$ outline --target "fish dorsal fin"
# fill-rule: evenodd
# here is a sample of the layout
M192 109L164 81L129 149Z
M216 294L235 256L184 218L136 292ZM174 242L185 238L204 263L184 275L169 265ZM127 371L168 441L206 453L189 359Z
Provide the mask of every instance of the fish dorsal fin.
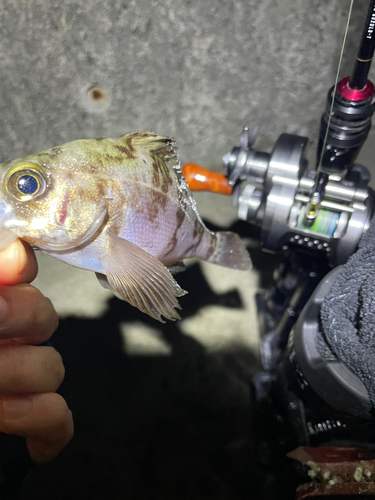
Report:
M131 147L139 146L147 149L152 152L157 152L160 156L164 156L166 152L176 157L177 157L177 149L174 145L175 143L175 139L170 137L158 135L153 132L133 132L124 135L119 138L120 140L125 142Z
M164 323L162 317L172 320L181 319L175 308L180 308L177 298L187 293L181 289L168 270L159 260L138 246L108 231L109 248L102 260L103 267L109 284L123 299L152 317Z
M134 132L125 135L119 138L119 141L123 142L125 147L132 152L137 148L142 148L147 150L151 154L153 158L165 164L166 168L170 168L179 169L179 162L177 153L177 149L175 146L175 139L165 136L158 135L153 132Z
M135 150L139 147L147 149L152 157L158 163L159 171L167 173L171 170L174 174L177 184L177 189L178 203L185 213L193 223L198 219L200 225L205 226L199 214L195 200L190 191L186 180L181 170L180 163L177 153L179 149L175 147L175 139L165 136L158 135L153 132L133 132L120 137L119 141L123 141L127 148Z

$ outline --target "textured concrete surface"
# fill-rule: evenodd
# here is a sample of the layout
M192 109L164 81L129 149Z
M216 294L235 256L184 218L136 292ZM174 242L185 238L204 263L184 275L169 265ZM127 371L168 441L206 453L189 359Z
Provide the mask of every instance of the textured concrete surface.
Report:
M305 132L315 139L319 118L327 90L333 81L349 2L341 0L261 0L223 0L203 2L198 0L138 0L88 1L2 0L0 14L2 33L0 48L1 85L0 92L0 158L6 160L79 138L113 136L132 130L153 130L176 137L180 146L182 161L193 160L214 168L223 153L233 146L244 123L263 125L260 147L270 147L280 132ZM357 29L366 0L356 0L343 72L350 68ZM99 95L86 95L92 84L101 87L109 100L104 106Z
M333 85L349 1L337 0L115 0L107 2L96 0L0 0L0 161L5 161L80 138L109 137L135 130L151 130L177 138L182 162L193 161L220 171L222 155L238 143L243 125L262 125L256 148L269 151L281 132L291 132L310 137L309 159L313 161L320 118L329 86ZM163 326L142 315L101 288L94 275L67 266L44 255L39 255L40 272L36 285L52 299L63 321L53 341L65 359L68 374L61 390L75 414L76 439L54 463L34 469L25 484L22 499L143 498L255 498L255 483L262 479L253 469L253 457L249 382L256 363L257 331L254 292L268 279L273 259L258 252L254 229L238 223L229 199L201 192L196 196L202 216L216 228L234 227L248 243L254 260L254 269L247 274L193 262L187 271L176 278L190 293L181 300L183 321ZM349 74L367 1L356 0L341 75ZM363 154L364 163L372 169L373 140L369 141Z

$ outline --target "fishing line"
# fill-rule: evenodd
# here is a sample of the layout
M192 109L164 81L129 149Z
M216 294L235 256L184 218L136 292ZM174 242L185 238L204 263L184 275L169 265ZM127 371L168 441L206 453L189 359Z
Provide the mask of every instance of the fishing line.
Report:
M333 90L330 110L327 125L321 153L317 170L319 175L321 168L329 131L334 103L336 94L339 75L341 68L344 51L350 22L354 0L351 0L348 15L346 26L343 39L339 61L337 70L335 82Z

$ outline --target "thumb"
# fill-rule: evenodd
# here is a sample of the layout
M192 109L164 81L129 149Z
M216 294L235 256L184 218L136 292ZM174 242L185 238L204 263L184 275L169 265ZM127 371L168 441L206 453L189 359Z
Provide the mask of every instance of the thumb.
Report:
M13 285L20 283L30 282L35 279L38 269L36 258L34 252L30 246L22 241L17 239L3 251L0 251L0 285Z

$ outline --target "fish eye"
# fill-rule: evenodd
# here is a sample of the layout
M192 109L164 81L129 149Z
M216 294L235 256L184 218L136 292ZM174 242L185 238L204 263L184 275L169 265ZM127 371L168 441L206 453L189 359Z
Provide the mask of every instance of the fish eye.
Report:
M44 172L39 165L33 164L29 164L17 165L12 167L6 174L4 181L6 191L13 197L20 201L28 201L35 198L43 193L46 187L46 178Z
M39 184L38 179L34 176L29 174L25 174L20 177L17 184L18 190L24 194L29 195L34 195L39 189Z

